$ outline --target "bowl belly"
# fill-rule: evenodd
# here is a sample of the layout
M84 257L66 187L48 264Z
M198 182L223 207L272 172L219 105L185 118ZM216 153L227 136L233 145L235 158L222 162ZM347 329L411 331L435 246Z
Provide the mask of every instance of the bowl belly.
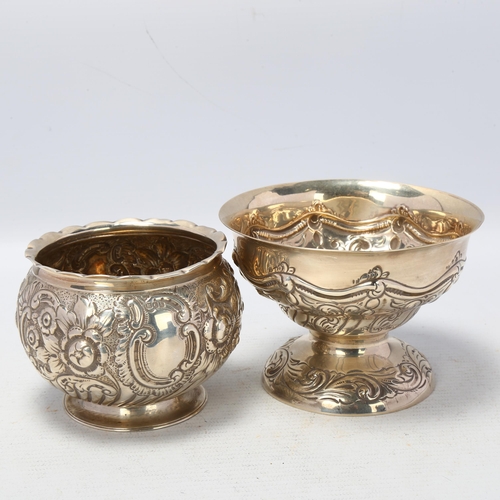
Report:
M316 333L332 337L341 342L354 342L373 341L385 337L389 331L405 323L425 304L434 301L457 280L464 264L468 238L463 238L438 245L432 245L392 252L348 252L295 248L239 236L236 241L234 257L242 273L256 288L259 293L280 303L281 307L292 320Z
M218 369L238 343L242 308L239 292L229 265L221 259L208 267L203 275L172 286L134 292L115 292L81 291L48 283L31 270L20 289L17 312L17 321L23 345L35 368L56 387L70 396L96 405L135 407L157 404L162 401L176 397L197 386Z

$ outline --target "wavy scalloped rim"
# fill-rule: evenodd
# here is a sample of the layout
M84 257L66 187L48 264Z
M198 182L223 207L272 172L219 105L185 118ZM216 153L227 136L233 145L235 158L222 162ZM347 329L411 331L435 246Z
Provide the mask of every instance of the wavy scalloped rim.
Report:
M62 278L66 277L99 280L114 280L121 281L129 279L138 279L155 281L169 277L182 276L210 262L217 256L222 254L225 249L227 241L224 233L209 227L196 225L195 223L186 220L148 219L125 218L115 221L103 221L93 222L83 226L68 226L57 232L49 232L29 243L24 255L31 261L34 267L46 270ZM178 229L208 238L216 244L216 249L210 256L196 263L173 272L153 275L129 275L119 276L100 274L93 275L63 271L44 265L36 261L36 257L41 250L47 246L68 236L88 231L113 229L119 227L161 227Z
M475 211L476 223L471 227L471 231L467 234L454 239L453 241L468 237L478 229L484 221L484 213L477 205L466 199L448 192L430 188L423 187L411 184L391 182L376 180L352 179L319 179L305 181L275 184L258 188L241 193L231 198L224 203L219 211L219 218L224 225L236 235L242 238L260 242L264 242L268 245L276 245L281 248L285 247L299 249L306 252L318 253L331 252L338 253L337 250L329 249L309 248L289 246L269 241L263 240L253 236L245 234L231 226L232 218L240 212L249 209L258 207L250 207L250 202L254 200L256 195L260 195L281 188L307 184L312 185L340 183L345 184L353 183L368 186L384 185L387 187L401 186L418 190L423 194L433 195L444 195L459 201ZM391 254L416 251L421 247L408 247L400 249L390 250ZM380 250L366 250L362 254L381 254ZM436 242L431 244L434 248L439 245L448 245L450 241ZM238 202L238 209L229 211L229 207L236 204ZM346 250L341 253L360 253L356 250ZM269 205L282 202L278 200L273 200ZM248 203L245 207L243 200L248 199ZM239 206L242 201L244 206Z

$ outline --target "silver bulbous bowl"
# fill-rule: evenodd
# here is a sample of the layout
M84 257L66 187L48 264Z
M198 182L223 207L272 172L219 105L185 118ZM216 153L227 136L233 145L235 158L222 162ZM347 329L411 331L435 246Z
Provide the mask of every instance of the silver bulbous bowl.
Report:
M40 374L65 394L65 407L70 416L81 423L100 429L123 431L161 428L184 421L198 413L206 403L206 392L201 384L221 366L238 343L241 322L242 304L239 291L231 269L222 256L226 243L223 233L185 221L123 219L116 222L100 222L47 234L29 244L26 254L33 264L19 291L16 319L25 351Z
M277 302L288 317L309 331L305 335L289 340L269 358L263 373L264 388L275 398L297 408L329 415L364 415L386 413L407 408L423 400L432 392L434 384L432 370L426 358L417 349L389 335L391 331L409 321L423 305L434 301L456 282L464 265L469 236L483 223L482 211L468 201L444 192L402 184L372 181L344 180L324 180L270 186L244 193L230 200L221 208L220 218L235 234L234 259L244 277L252 283L260 294Z

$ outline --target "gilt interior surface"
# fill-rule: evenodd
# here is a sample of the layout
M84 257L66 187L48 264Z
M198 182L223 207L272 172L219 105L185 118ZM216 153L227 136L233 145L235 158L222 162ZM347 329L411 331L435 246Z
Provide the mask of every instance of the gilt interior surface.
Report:
M107 234L85 238L74 241L64 239L45 248L37 255L37 261L44 265L63 271L92 275L98 274L119 276L134 275L152 275L172 272L194 264L210 256L215 249L213 244L209 241L199 240L183 235L172 233L162 234L145 232L141 234Z
M448 214L433 210L413 210L402 204L376 212L371 204L365 200L342 199L329 201L328 205L318 201L307 206L287 205L277 205L246 211L233 218L232 227L242 233L259 239L296 247L357 251L370 250L395 250L426 245L454 239L469 233L471 229L467 224Z

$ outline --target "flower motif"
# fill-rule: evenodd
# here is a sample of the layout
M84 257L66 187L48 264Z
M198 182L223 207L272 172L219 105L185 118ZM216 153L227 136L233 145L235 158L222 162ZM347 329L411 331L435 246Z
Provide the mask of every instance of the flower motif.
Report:
M108 358L108 349L102 340L111 332L111 325L113 318L113 310L105 310L97 314L95 304L82 296L76 303L73 310L68 312L62 307L58 307L56 320L57 324L64 335L58 344L52 346L55 350L57 355L48 360L51 371L61 371L61 365L67 365L74 374L84 376L100 376L104 374L104 364Z
M57 326L56 319L56 311L51 307L45 307L41 312L34 315L34 319L36 319L39 327L43 334L48 335L53 335Z
M211 353L217 352L226 357L238 342L239 322L239 317L234 318L229 314L225 308L215 306L212 312L212 318L208 319L204 325L203 334L205 338L206 346L207 351Z
M26 347L36 350L41 344L40 337L40 333L35 325L29 325L24 334L24 342Z

